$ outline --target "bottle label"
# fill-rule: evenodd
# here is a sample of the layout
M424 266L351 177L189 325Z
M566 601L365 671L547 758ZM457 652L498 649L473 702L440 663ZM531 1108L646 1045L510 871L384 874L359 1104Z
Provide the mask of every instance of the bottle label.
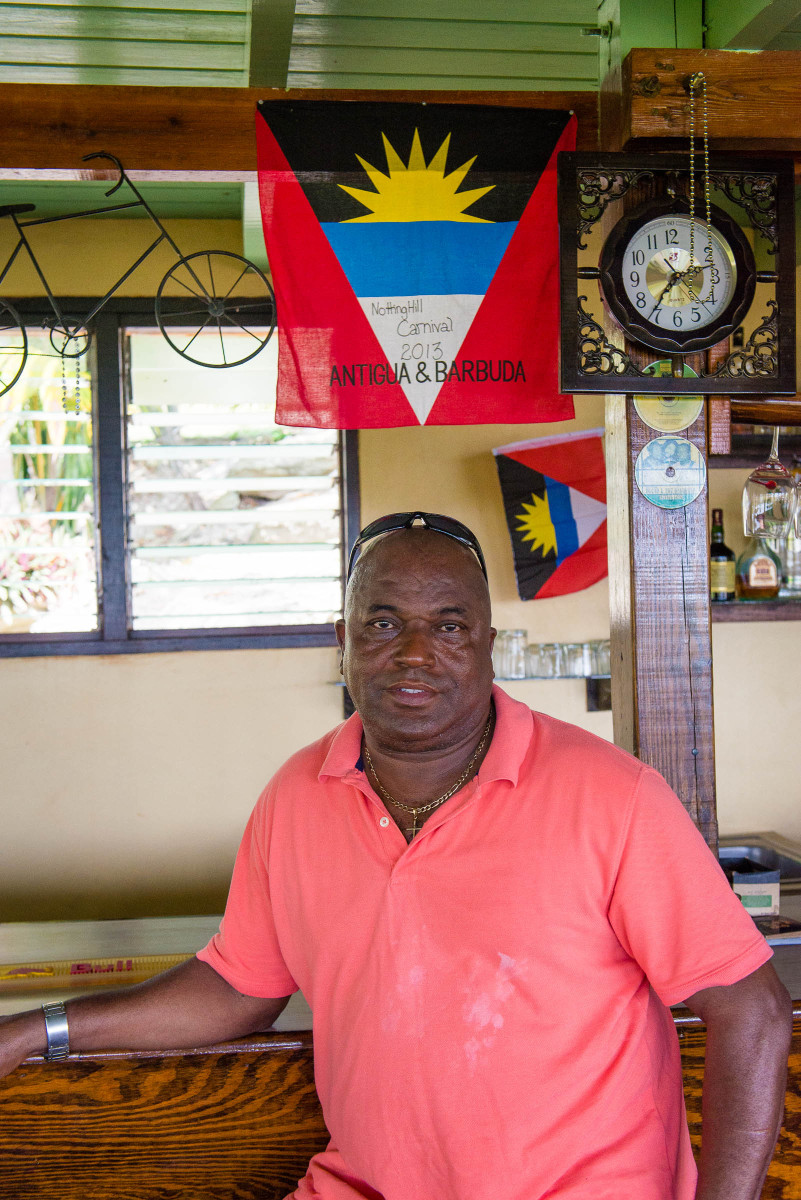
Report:
M735 590L735 565L734 560L710 561L710 588L712 598L726 597L733 594Z
M778 584L778 574L774 561L766 555L758 555L753 558L748 566L748 586L754 588L775 588Z

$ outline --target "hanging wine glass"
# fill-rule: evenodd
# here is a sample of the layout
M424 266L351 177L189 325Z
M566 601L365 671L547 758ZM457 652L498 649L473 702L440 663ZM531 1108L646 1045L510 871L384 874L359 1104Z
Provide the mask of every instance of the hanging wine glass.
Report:
M766 538L785 538L791 530L796 506L796 491L792 474L781 463L778 456L779 427L774 425L770 457L749 475L743 490L743 522L745 535Z

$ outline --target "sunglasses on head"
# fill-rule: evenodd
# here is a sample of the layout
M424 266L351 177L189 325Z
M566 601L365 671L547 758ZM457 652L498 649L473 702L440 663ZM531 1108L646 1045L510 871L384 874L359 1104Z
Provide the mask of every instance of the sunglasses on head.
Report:
M412 527L417 520L421 521L426 528L449 537L465 545L474 552L486 580L487 572L484 557L478 540L469 528L455 519L439 514L417 511L385 515L368 524L360 533L354 544L350 553L346 578L349 580L360 549L365 543L381 535L395 531Z

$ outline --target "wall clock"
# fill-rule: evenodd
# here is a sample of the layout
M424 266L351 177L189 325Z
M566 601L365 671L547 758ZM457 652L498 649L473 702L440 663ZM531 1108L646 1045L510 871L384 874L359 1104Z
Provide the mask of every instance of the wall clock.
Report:
M795 393L795 253L793 168L790 162L740 159L737 163L710 160L707 197L696 193L692 205L688 156L564 153L558 162L561 284L561 391L676 394Z

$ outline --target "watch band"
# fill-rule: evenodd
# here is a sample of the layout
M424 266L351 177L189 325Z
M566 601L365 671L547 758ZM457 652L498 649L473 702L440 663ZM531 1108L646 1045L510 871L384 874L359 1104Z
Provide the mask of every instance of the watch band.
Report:
M47 1041L47 1050L44 1056L46 1061L55 1061L64 1059L69 1056L69 1032L66 1011L64 1003L60 1001L44 1004L42 1008L45 1018Z

